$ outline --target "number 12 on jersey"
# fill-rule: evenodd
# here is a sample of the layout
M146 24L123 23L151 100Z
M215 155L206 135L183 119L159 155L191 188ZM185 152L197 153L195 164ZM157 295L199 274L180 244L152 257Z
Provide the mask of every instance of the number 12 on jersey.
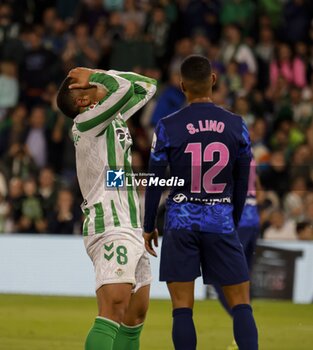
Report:
M214 178L228 165L229 159L229 151L226 145L222 143L218 142L212 142L205 147L204 151L202 151L202 143L189 143L185 149L184 153L191 153L191 193L201 193L201 182L206 193L222 193L227 185L226 183L213 183ZM214 159L214 153L219 153L219 160L208 170L204 173L202 178L202 166L203 162L212 162Z

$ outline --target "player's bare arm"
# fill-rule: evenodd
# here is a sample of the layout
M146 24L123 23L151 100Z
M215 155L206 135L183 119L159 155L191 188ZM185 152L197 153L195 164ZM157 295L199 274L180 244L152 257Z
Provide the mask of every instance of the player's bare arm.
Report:
M157 254L153 248L153 243L155 247L158 247L158 231L159 230L155 229L151 232L149 233L144 231L143 236L145 243L145 247L149 254L155 257L157 257Z

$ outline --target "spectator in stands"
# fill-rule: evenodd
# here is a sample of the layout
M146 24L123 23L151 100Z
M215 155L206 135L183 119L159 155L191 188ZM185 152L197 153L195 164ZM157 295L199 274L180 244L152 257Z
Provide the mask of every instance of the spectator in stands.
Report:
M228 91L229 89L231 99L233 100L236 95L242 88L242 82L243 84L242 77L239 71L239 67L238 63L234 60L231 60L226 66L226 72L221 77L222 81L228 86Z
M305 0L290 0L285 3L282 13L284 21L282 31L282 36L289 42L294 43L297 41L306 39L309 27L310 17L310 13L307 6Z
M308 185L312 181L311 176L311 172L313 167L313 163L312 161L313 155L311 154L309 146L306 144L301 144L297 147L296 147L292 156L290 173L292 178L295 178L302 177L306 182Z
M191 39L189 38L182 38L176 42L175 47L174 53L169 66L169 70L178 72L181 65L181 64L186 57L192 54L193 54L193 43Z
M113 44L111 57L110 60L110 67L119 70L126 71L130 71L135 70L141 72L145 69L151 68L155 68L155 61L153 47L151 44L145 41L139 29L138 24L134 21L129 21L125 23L124 32L122 40L118 41Z
M305 212L305 219L309 221L309 222L313 224L313 199L311 198L310 198L306 201L307 203L305 209L306 209Z
M168 86L165 89L160 95L157 100L154 110L151 117L151 123L154 127L161 118L162 118L177 111L178 109L182 108L185 102L185 97L181 90L180 83L180 76L179 72L173 71L170 74L170 78Z
M30 115L29 124L29 128L28 133L26 139L26 145L28 149L30 155L34 161L37 167L40 168L44 167L47 163L47 151L48 143L46 131L46 112L44 106L35 106L32 110Z
M58 16L55 8L47 8L44 13L43 18L44 31L43 40L44 46L52 50L56 55L60 55L63 51L65 47L66 42L67 32L68 26L65 21Z
M9 227L9 221L8 221L10 209L8 202L5 200L5 196L0 192L0 233L4 233L9 232L10 228Z
M8 61L0 62L0 121L4 116L8 109L15 107L18 102L19 92L19 83L17 77L17 67L15 63Z
M9 178L14 177L20 177L23 179L27 178L30 176L34 176L37 172L37 167L30 154L27 146L24 144L16 142L11 145L8 151L5 155L3 159L3 163L4 163L7 169Z
M27 103L30 107L37 103L41 103L41 96L47 84L52 81L58 81L60 78L60 62L58 57L53 52L53 51L44 47L41 33L39 29L33 28L26 34L27 48L23 61L21 69L21 76L23 92L26 104Z
M78 214L77 208L75 208L73 195L71 191L67 189L61 189L58 193L56 202L55 207L48 216L48 233L67 234L72 234L76 232L77 228L77 224L79 225L81 217Z
M226 65L234 59L240 66L240 71L242 74L246 72L255 73L257 72L257 63L253 53L251 49L242 41L241 32L240 28L237 25L232 24L225 26L224 33L224 42L221 53L221 58L222 62Z
M23 187L24 189L24 196L21 202L21 214L17 224L18 232L25 233L40 233L45 232L47 227L45 219L45 214L43 210L43 204L41 196L38 194L36 182L34 178L29 178L24 181Z
M248 33L254 23L253 22L256 5L252 2L248 0L227 0L222 2L223 3L222 8L220 14L220 18L221 24L225 26L232 24L236 24L244 28Z
M206 34L210 40L215 41L219 39L220 33L220 23L219 19L220 7L220 1L216 0L204 1L190 0L192 1L179 1L178 4L180 6L181 20L179 31L183 36L191 36L195 34L199 29Z
M7 114L9 118L6 119L0 123L0 156L5 155L14 143L22 144L25 142L27 129L26 131L27 108L23 104L19 104L9 113Z
M262 27L259 32L259 42L256 44L255 51L258 62L258 85L261 89L265 89L269 84L269 71L270 63L272 60L274 53L274 35L273 30L269 27Z
M256 118L252 125L251 125L249 129L253 152L254 157L258 165L259 164L267 164L269 160L270 156L270 152L267 146L266 145L266 138L267 126L266 121L262 118Z
M99 51L99 67L108 67L109 65L109 57L112 43L112 39L109 33L109 29L107 23L103 20L99 20L92 33L92 39L97 43Z
M103 0L83 0L79 2L75 20L76 23L85 23L88 27L88 31L92 32L97 24L99 20L106 19L108 15L108 14L104 7L103 6Z
M21 179L17 177L12 177L9 182L9 190L7 200L9 207L10 212L9 213L9 220L11 223L12 228L12 232L16 232L15 233L19 232L18 222L21 216L23 195L24 197L23 183L22 179Z
M143 10L139 8L138 3L137 1L133 0L124 0L124 10L121 14L122 18L122 21L125 23L129 22L133 22L137 23L139 32L140 31L142 31L146 22L146 14Z
M289 84L293 84L298 87L303 88L306 84L306 69L305 64L300 57L293 57L292 51L289 45L285 43L280 43L277 48L275 56L272 60L270 64L270 83L273 87L278 84L279 77L283 77L287 82Z
M166 16L164 9L161 7L154 7L152 14L152 18L149 22L147 26L147 30L146 31L148 39L151 41L154 48L154 52L156 59L156 61L159 67L164 70L166 69L166 64L168 60L170 51L169 43L170 37L170 30L171 28L170 23Z
M302 221L297 223L296 228L297 238L300 240L308 241L312 241L313 239L313 224L307 221Z
M92 67L96 66L100 58L100 48L97 42L90 36L87 24L83 23L78 23L74 29L74 36L69 38L66 45L64 52L62 56L64 63L64 70L67 71L77 66Z
M265 190L272 190L276 192L281 199L285 193L286 193L289 187L289 171L284 155L283 151L274 151L271 155L269 166L265 170L261 172L260 177L261 183Z
M264 235L263 238L267 240L294 240L298 237L296 237L295 228L295 222L289 219L286 219L284 213L281 209L277 209L272 212L269 219L270 221L270 226L264 231Z
M54 208L55 207L58 189L58 185L56 179L56 175L52 168L48 167L45 167L40 170L39 175L39 179L38 192L41 197L43 200L43 207L45 212L47 213L51 212Z
M20 24L13 21L13 9L8 3L2 2L0 4L0 60L11 61L20 65L24 50L21 41L19 40Z
M8 190L7 185L7 181L5 175L3 171L0 166L0 194L4 199L7 195Z
M305 197L308 189L306 179L302 177L295 177L297 178L292 178L290 191L284 199L283 206L285 210L286 215L290 218L296 221L303 220L304 212Z
M255 117L252 112L250 106L248 99L244 96L240 96L240 94L236 99L234 103L234 113L235 113L241 116L245 121L248 127L254 123Z

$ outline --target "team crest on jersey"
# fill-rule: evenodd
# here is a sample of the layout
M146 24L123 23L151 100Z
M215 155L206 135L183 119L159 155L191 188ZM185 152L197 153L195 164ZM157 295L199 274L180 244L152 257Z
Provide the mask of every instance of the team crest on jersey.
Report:
M119 277L121 277L124 273L124 271L120 268L118 268L115 272L115 274Z

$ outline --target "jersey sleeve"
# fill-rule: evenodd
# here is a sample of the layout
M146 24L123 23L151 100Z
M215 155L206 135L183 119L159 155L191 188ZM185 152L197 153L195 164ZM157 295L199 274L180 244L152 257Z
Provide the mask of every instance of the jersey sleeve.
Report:
M251 144L248 130L246 125L242 119L242 131L240 136L239 145L239 149L237 157L234 166L233 177L234 175L233 207L234 205L233 216L235 226L237 226L240 220L246 199L248 188L249 181L250 165L252 157L251 148Z
M165 127L161 119L156 128L152 143L149 165L149 171L150 177L157 177L161 179L165 177L166 169L168 165L168 150L170 146L169 139L166 132ZM145 204L144 227L144 231L148 233L153 231L155 227L156 216L159 203L162 192L162 187L158 186L147 186L145 197Z
M134 93L132 97L126 105L122 109L121 113L125 121L126 121L141 108L152 98L156 91L157 85L157 80L143 76L135 73L129 72L120 72L111 70L111 72L129 81L133 85L134 89Z
M104 130L124 107L126 106L133 96L134 90L133 84L129 81L119 76L102 71L97 71L91 75L89 81L91 85L99 85L104 87L107 91L106 96L95 106L78 115L75 119L77 129L81 132L87 132L96 136Z

